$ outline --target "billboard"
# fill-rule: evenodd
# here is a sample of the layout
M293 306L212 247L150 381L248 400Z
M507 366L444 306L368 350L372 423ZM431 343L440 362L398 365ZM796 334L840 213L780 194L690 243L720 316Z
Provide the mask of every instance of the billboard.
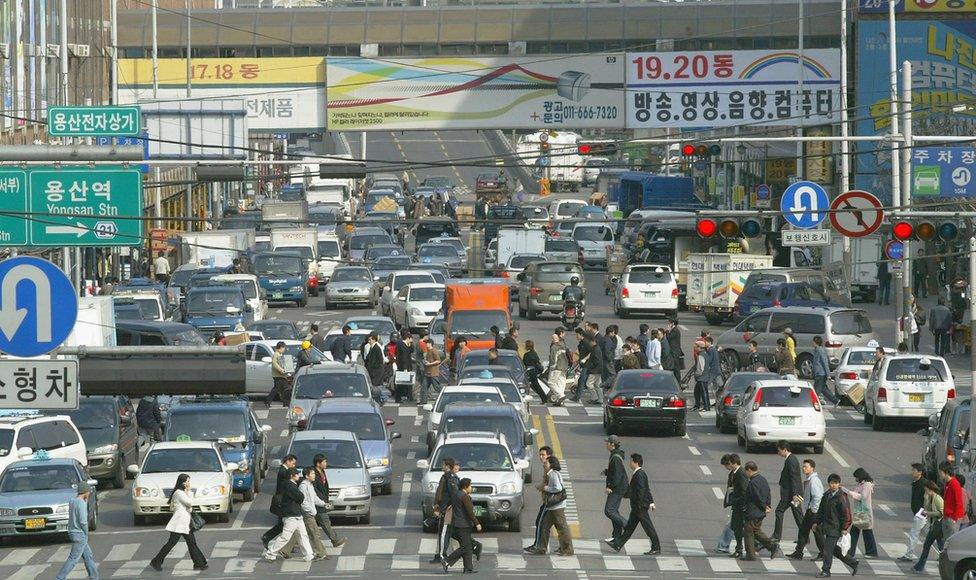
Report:
M839 120L840 49L811 49L804 52L802 57L795 51L761 50L627 53L627 128L688 128L783 125L823 125Z
M973 52L976 45L976 20L919 20L897 22L898 61L909 60L913 66L913 132L915 136L938 135L976 135L976 114L952 111L953 104L972 102L976 97L976 65L973 61ZM890 132L890 83L887 63L889 49L887 21L863 21L858 22L857 72L857 131L857 135L881 135ZM875 143L857 143L855 188L875 193L886 205L891 201L891 168L890 149ZM874 63L886 63L880 67Z
M244 99L249 131L322 131L325 127L325 59L321 57L297 57L293 58L194 58L192 62L192 96L189 101L212 101L224 99ZM186 101L186 62L182 59L159 59L159 95L153 99L151 59L120 59L119 87L120 103L124 104Z
M895 0L895 9L897 13L922 14L948 13L963 14L969 14L976 13L976 3L971 0ZM880 13L887 14L889 10L889 0L859 0L858 7L860 13Z
M328 129L334 131L357 130L406 130L504 128L624 128L623 54L519 57L439 57L396 59L374 59L355 57L328 58Z

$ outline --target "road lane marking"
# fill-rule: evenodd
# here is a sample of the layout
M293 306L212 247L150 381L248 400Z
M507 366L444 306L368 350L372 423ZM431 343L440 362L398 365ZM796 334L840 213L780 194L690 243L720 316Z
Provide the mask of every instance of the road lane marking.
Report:
M279 436L282 438L287 438L289 433L289 429L284 429L280 432Z
M725 498L725 493L721 488L717 487L712 487L712 490L717 499L721 499L724 500Z
M411 443L418 443L420 442L419 437L420 436L412 436L411 439Z
M635 570L633 562L629 556L617 555L608 555L603 555L604 565L607 570L631 571Z
M697 447L693 446L689 446L688 448L691 453L692 454L696 456L700 456L701 452Z
M394 554L391 565L391 569L396 570L419 570L422 556L418 555L404 554Z
M242 527L247 514L250 510L254 503L253 500L249 502L245 502L238 512L231 526L234 529L238 529Z
M372 555L393 555L397 541L396 537L391 539L369 539L366 553Z
M548 411L550 416L569 416L569 409L564 407L552 407L548 409Z
M553 570L580 570L581 566L579 560L575 555L571 556L564 556L552 555L549 557Z
M398 410L398 415L402 417L411 416L417 416L418 412L417 407L413 406L400 406Z
M878 508L886 514L893 517L896 515L894 511L886 504L882 503L878 503L880 504L877 504Z
M714 572L740 572L740 568L738 562L728 557L709 557L708 561L711 568Z
M365 562L365 556L341 556L337 559L336 570L338 572L359 572L364 570Z
M768 572L791 573L797 573L792 563L784 558L780 559L773 559L771 560L763 558L761 560Z
M522 570L526 568L526 559L520 555L504 554L498 554L496 561L496 569L515 570Z
M232 577L236 577L253 576L258 560L251 558L232 558L225 564L224 573L232 575Z
M406 459L408 460L412 460L416 459L416 453L415 451L411 451L406 454Z
M128 543L124 544L115 544L103 561L127 561L132 560L137 550L141 544L137 543L136 544Z
M23 566L35 555L40 551L40 548L26 548L14 550L0 561L0 566Z
M400 500L396 515L395 525L399 526L403 526L405 523L407 507L412 486L413 473L408 471L403 476L403 482L401 485ZM369 553L373 553L371 550Z
M665 571L674 572L685 572L689 570L683 557L657 557L655 560L659 567L660 571L665 572Z
M244 540L232 540L228 541L220 541L216 542L210 557L213 558L236 558L239 554L242 547L245 542Z
M689 556L702 557L706 555L706 553L702 543L700 540L689 540L678 539L674 540L680 555L685 556Z
M712 473L708 467L709 466L703 465L699 465L700 470L702 471L704 475L709 476L712 474Z
M847 462L834 448L829 442L825 441L824 444L824 449L837 461L840 466L845 468L849 468L850 466Z

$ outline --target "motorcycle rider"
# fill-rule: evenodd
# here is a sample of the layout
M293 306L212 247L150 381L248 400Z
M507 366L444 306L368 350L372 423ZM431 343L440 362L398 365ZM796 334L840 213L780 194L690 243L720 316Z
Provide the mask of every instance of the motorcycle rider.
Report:
M583 312L584 290L579 286L580 280L579 276L575 275L571 277L570 286L564 287L561 297L564 303L564 313L566 303L571 300L575 302L577 311L577 320L583 320Z

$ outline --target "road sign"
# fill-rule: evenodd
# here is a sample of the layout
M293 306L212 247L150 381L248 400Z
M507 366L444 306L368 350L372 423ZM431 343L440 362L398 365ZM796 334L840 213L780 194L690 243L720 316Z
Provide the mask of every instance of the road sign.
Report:
M139 136L121 137L115 138L115 144L118 146L141 146L143 150L143 159L149 159L149 135L147 130L143 130ZM93 139L93 144L101 146L111 145L113 137L97 137ZM144 173L148 173L149 169L148 164L138 164L137 167Z
M781 210L785 219L793 226L802 229L811 229L820 224L826 217L828 208L830 204L826 191L818 184L807 181L797 181L789 186L783 193L781 200Z
M29 221L25 218L29 210L27 197L25 193L27 186L27 173L22 170L0 169L0 213L0 246L26 246L28 242L28 227Z
M887 259L892 260L900 260L904 258L905 252L905 245L902 241L896 240L889 240L884 247L884 253Z
M42 355L58 347L69 335L74 326L78 309L76 293L66 275L55 264L38 258L22 256L0 261L0 351L12 356L29 357Z
M755 193L755 208L771 208L771 199L772 195L770 186L767 184L760 184L756 186Z
M806 246L825 246L830 245L831 241L830 230L824 229L806 229L796 230L784 229L782 232L782 245L787 247Z
M867 236L874 232L880 227L883 220L884 214L880 200L870 193L859 190L852 190L837 196L831 205L830 220L831 224L836 231L842 235L855 238Z
M78 359L53 360L49 359L34 360L0 359L0 409L78 410L79 404Z
M540 142L545 143L549 140L549 133L544 131L539 133L539 138Z
M103 136L107 137L120 136L138 136L141 131L141 114L139 106L109 106L99 107L73 106L71 107L51 107L48 114L48 131L51 136L84 137Z
M136 169L94 169L80 168L49 169L33 169L29 173L29 199L32 212L45 214L30 220L30 246L134 246L143 244L143 225L141 219L125 219L142 217L142 173Z

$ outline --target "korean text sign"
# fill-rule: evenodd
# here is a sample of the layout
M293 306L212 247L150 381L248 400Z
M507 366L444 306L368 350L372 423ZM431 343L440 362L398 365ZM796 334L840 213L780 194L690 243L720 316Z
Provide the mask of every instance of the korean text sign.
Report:
M969 198L976 197L976 149L969 147L923 147L914 149L912 153L912 196L917 197L945 197L950 198L965 197Z
M804 52L802 59L796 51L776 51L770 50L627 53L627 128L668 127L724 127L740 125L821 125L839 120L840 54L838 49L812 49Z
M8 359L0 361L0 409L32 409L65 410L77 409L79 404L78 360L71 360Z

